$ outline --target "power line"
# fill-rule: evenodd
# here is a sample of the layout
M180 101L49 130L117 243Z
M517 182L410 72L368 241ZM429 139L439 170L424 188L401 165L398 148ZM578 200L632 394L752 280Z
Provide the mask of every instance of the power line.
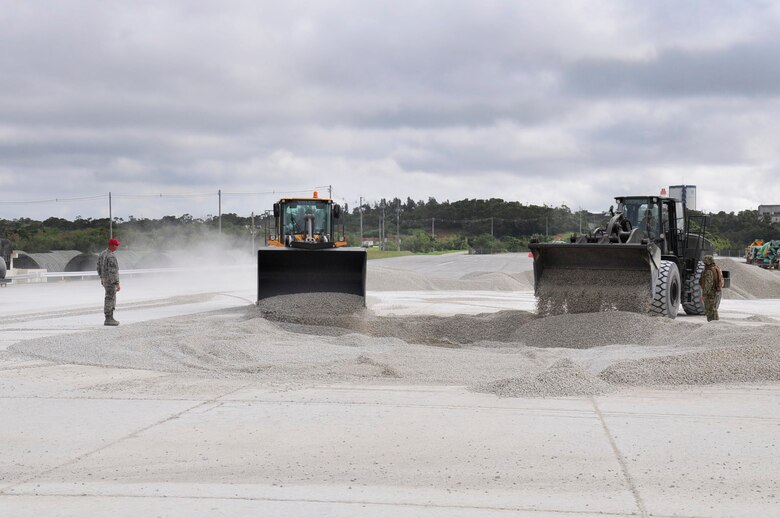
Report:
M215 193L177 193L167 194L160 193L156 194L113 194L113 197L118 198L131 199L154 198L196 198L211 197L215 195Z
M135 193L125 194L113 193L113 198L132 199L167 198L202 198L215 196L216 192L197 192L193 193ZM100 194L96 195L88 195L72 197L59 197L47 199L15 201L4 201L0 200L0 204L9 205L41 204L104 199L108 198L109 194ZM329 185L322 185L313 187L309 189L276 189L267 191L247 192L222 192L222 195L237 196L248 196L294 194L310 193L320 189L330 189Z
M13 205L30 204L53 203L99 199L108 197L108 194L101 194L103 195L82 196L78 197L62 198L56 198L41 200L13 201L0 201L0 204Z
M221 195L231 195L235 196L248 195L273 195L290 194L311 193L318 189L326 189L330 186L317 186L310 189L286 190L278 190L255 192L227 192L223 191Z

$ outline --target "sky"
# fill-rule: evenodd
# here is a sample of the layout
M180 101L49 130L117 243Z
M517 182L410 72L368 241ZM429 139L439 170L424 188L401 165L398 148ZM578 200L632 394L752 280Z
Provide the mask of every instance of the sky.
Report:
M657 194L668 185L696 185L698 209L712 212L754 210L760 205L780 203L780 3L748 0L667 1L355 0L301 1L102 0L38 1L0 0L0 218L101 218L111 216L137 218L189 214L198 217L234 212L242 216L265 211L281 196L327 193L353 208L360 198L371 204L383 198L448 201L477 198L603 211L617 195Z

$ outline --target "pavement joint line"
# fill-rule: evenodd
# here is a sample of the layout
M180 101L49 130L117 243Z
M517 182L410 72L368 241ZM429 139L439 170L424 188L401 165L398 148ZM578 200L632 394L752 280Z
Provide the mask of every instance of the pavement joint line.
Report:
M595 397L590 398L594 410L598 417L612 449L620 466L624 478L633 496L638 509L643 518L648 518L648 514L643 501L628 469L627 463L608 427L604 416L599 408Z
M134 437L153 428L179 418L185 414L203 406L211 404L219 404L219 399L245 388L250 385L246 385L229 391L223 394L198 403L183 410L168 416L158 421L143 427L113 441L93 450L83 453L60 464L46 469L27 478L4 487L0 488L0 496L8 495L7 491L24 484L30 483L39 477L44 476L64 467L74 464L88 457Z
M372 406L370 407L431 409L448 410L476 410L498 411L506 413L530 413L547 417L553 417L587 419L593 419L592 412L588 410L564 409L559 410L553 409L513 408L488 406L448 405L399 404L371 402L317 401L276 400L242 399L221 399L237 391L245 389L247 384L223 395L217 396L207 402L211 401L221 405L233 403L267 405L273 406L294 404L303 405ZM64 401L77 400L112 401L116 400L133 401L188 401L195 400L202 401L202 398L127 397L126 395L122 397L66 396L12 396L0 395L0 399L17 400L29 399L38 400Z
M556 514L586 516L607 516L626 517L625 513L618 512L565 510L530 507L479 506L471 505L441 504L406 502L389 502L364 500L320 499L265 497L217 496L202 496L198 495L190 496L168 495L143 495L112 493L90 494L80 489L79 494L45 493L13 493L3 494L0 490L0 497L47 497L80 498L88 497L97 498L123 498L146 499L187 500L217 500L263 502L309 503L320 504L373 505L392 507L409 507L429 509L486 510L496 511L541 513L546 516ZM675 518L699 518L691 516L674 515ZM663 515L654 515L655 518L664 518Z
M394 408L408 408L448 410L473 409L493 411L504 411L508 413L531 413L548 417L583 418L588 419L592 418L591 411L572 409L559 409L543 408L484 406L475 407L470 405L438 405L365 402L333 401L268 400L256 399L221 399L233 392L229 392L224 395L215 397L214 401L222 405L231 403L276 405L281 404L374 406ZM120 400L131 401L144 401L148 400L161 401L201 401L203 398L191 397L145 397L141 395L134 397L125 394L120 397L100 397L92 395L58 396L33 396L23 395L17 396L0 394L0 400L21 400L25 399L44 400L75 400L108 401ZM604 416L613 417L664 418L681 419L679 418L698 419L754 421L772 423L776 421L780 421L780 417L764 417L729 415L706 415L659 413L602 412ZM18 369L26 369L45 366L25 366ZM89 387L72 389L73 390L88 391ZM243 390L253 384L241 386L237 390Z
M729 419L751 421L767 422L780 421L780 416L776 417L747 416L737 415L696 414L654 413L643 412L639 413L627 412L619 412L603 412L604 416L617 417L622 417L629 416L639 418L648 418L653 419L657 418L688 419L701 419L716 420Z

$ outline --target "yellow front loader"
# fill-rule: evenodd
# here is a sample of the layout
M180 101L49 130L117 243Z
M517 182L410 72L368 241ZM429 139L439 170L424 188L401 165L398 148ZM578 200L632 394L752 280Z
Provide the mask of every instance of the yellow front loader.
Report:
M320 198L315 191L311 198L283 198L273 205L274 229L266 247L258 249L258 300L280 295L320 292L347 293L365 298L366 268L367 254L363 248L349 248L345 238L341 207L328 198Z

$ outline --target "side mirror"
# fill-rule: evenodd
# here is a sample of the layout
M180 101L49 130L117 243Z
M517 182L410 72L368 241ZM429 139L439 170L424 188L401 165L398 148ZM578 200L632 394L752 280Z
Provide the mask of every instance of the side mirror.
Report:
M609 212L611 216L614 216L614 205L611 205L609 209Z
M279 203L275 203L273 206L273 213L275 218L278 218L280 213L280 205Z
M339 219L341 211L341 209L340 205L336 204L333 207L333 215L335 219Z

